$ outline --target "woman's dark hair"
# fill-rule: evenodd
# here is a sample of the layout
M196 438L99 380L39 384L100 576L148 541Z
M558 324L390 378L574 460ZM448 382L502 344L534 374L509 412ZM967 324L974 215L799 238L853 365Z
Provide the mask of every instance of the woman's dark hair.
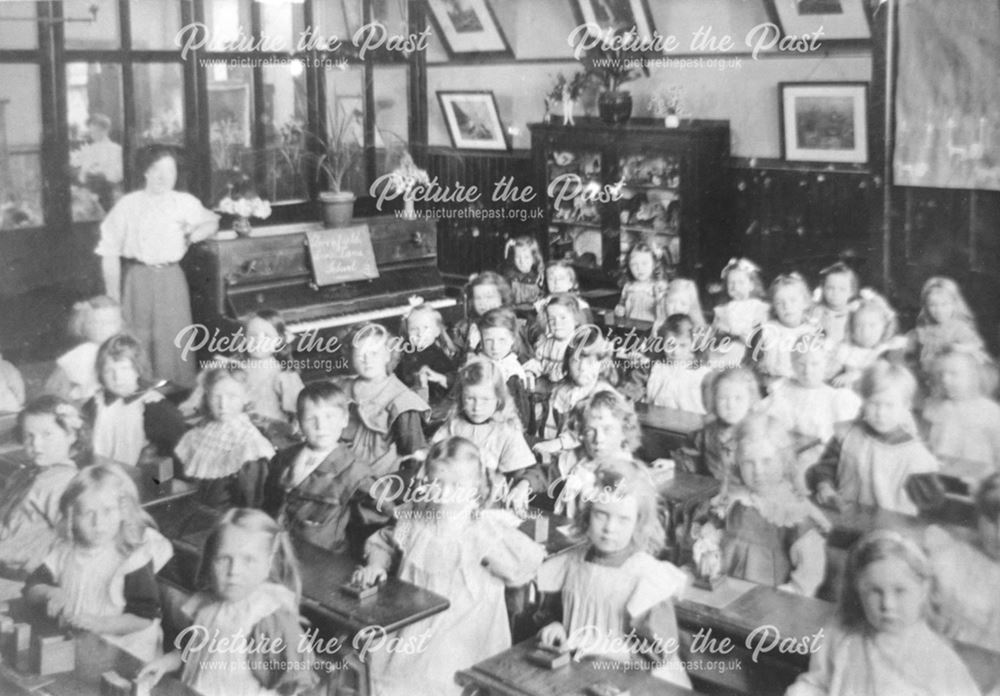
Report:
M177 164L179 170L181 163L181 156L177 148L164 144L152 144L143 148L138 152L136 160L137 168L138 173L144 175L156 162L167 157L173 158Z

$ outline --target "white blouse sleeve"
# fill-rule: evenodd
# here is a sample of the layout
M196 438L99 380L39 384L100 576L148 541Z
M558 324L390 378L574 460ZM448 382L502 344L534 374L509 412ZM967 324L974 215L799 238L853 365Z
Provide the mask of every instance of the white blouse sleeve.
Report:
M128 221L131 216L129 212L131 197L127 195L114 205L105 217L100 226L101 236L95 254L104 257L119 257L123 255L125 240L127 233Z

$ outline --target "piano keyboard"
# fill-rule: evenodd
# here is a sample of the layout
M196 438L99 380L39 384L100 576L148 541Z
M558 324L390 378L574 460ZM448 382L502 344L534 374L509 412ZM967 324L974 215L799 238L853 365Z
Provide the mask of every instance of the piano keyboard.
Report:
M304 321L287 323L287 329L296 334L370 322L386 318L405 315L411 309L411 305L398 305L370 311L324 317ZM443 298L423 303L435 309L451 308L457 304L457 300L452 298Z

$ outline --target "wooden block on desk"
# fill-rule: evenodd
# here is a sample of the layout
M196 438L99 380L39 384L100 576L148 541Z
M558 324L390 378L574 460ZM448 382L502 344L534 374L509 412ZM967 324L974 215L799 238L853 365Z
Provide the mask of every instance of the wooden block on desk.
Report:
M630 691L609 683L600 683L589 686L586 693L590 696L629 696Z
M527 659L534 664L552 670L559 669L569 665L570 659L570 653L566 650L540 645L526 655Z
M31 626L27 623L15 623L13 630L13 636L9 647L10 653L10 663L14 665L15 669L21 672L27 672L30 667L30 654Z
M534 519L534 541L545 544L547 542L549 537L549 518L543 515L540 515Z
M374 596L379 592L379 584L366 586L356 583L346 583L341 586L341 591L351 596L361 600Z
M31 667L32 671L42 676L75 670L75 640L64 635L42 636L35 635L32 641L31 648Z

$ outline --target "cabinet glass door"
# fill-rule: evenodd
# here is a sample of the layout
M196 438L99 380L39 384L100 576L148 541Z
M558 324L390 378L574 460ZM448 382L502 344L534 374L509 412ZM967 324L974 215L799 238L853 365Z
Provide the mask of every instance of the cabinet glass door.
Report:
M624 258L634 244L645 243L657 254L669 278L674 275L681 259L680 214L682 161L677 155L650 152L636 147L621 150L617 159L615 177L621 184L621 198L617 204L618 220L620 228L621 267L625 267Z
M602 173L603 156L597 150L552 146L546 150L546 186L549 226L549 258L554 259L565 259L584 266L600 267L604 254L602 239L603 223L600 204L596 196L603 188Z

